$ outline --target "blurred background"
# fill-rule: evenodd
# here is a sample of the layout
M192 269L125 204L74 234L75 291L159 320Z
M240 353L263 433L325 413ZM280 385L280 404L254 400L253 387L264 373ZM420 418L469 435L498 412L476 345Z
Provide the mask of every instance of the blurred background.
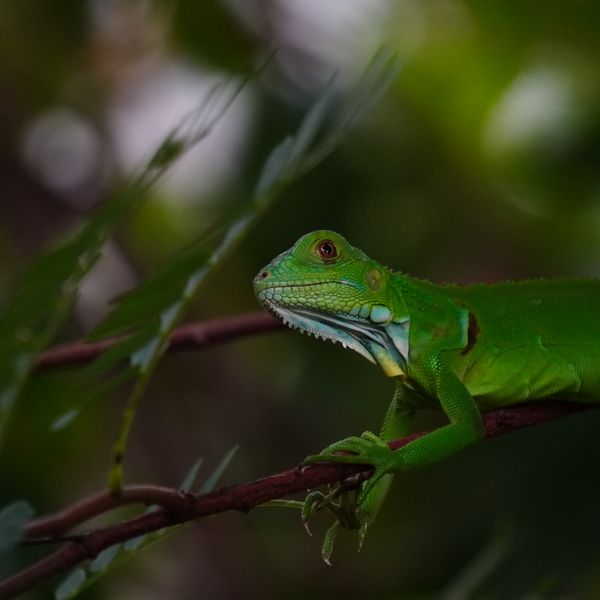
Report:
M600 277L600 7L586 0L326 0L153 0L3 0L0 7L0 299L29 260L69 233L135 169L187 112L196 107L213 82L247 75L273 47L278 52L265 73L247 87L209 137L182 158L153 191L146 205L105 248L104 256L85 283L62 341L81 337L106 314L111 299L136 285L178 250L249 198L261 166L272 147L294 129L334 71L340 94L349 88L382 41L397 49L403 66L397 80L359 129L323 164L287 192L197 298L187 321L256 309L250 282L260 267L312 228L333 228L382 263L432 281L461 283L550 276ZM346 594L404 598L460 598L470 576L482 580L476 598L600 598L600 476L600 415L586 414L486 442L445 463L413 475L399 477L359 555L355 535L341 535L329 569L320 560L320 545L328 520L317 516L309 539L294 512L275 509L217 516L159 543L85 593L89 598L307 598ZM209 349L167 356L158 368L136 421L126 459L126 481L177 485L195 459L203 455L208 472L235 443L242 446L223 483L251 480L288 467L334 440L379 427L394 384L361 357L291 332L280 332ZM0 501L28 498L39 514L61 507L105 485L111 446L118 431L124 396L117 394L89 407L69 429L51 434L49 425L60 413L63 370L35 377L22 400L0 464ZM423 414L419 429L440 423L437 415ZM30 597L51 597L50 586Z

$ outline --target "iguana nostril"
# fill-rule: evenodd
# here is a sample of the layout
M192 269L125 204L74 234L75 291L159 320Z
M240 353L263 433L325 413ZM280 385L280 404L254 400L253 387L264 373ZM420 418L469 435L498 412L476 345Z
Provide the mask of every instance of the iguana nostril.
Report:
M260 275L261 279L267 279L270 275L271 274L267 271L263 271Z

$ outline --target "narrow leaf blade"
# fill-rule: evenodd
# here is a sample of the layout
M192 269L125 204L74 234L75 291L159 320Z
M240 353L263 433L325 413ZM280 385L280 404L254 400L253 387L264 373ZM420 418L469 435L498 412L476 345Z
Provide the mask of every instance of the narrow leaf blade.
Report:
M200 488L200 493L207 493L213 490L236 454L239 448L239 445L234 445L221 460L214 470L205 481Z
M30 504L23 500L19 500L3 508L0 512L0 555L9 551L17 544L21 537L22 528L27 521L33 516L34 512Z

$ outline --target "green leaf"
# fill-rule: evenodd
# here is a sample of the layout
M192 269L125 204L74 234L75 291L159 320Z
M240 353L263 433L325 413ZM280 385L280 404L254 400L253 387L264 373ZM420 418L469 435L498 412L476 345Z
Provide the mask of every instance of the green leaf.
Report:
M149 542L150 540L150 535L156 535L154 534L148 534L146 535L142 535L131 539L126 541L123 545L123 549L128 552L132 552L141 547L144 541ZM151 512L150 510L146 512Z
M79 409L71 409L64 413L52 422L51 426L51 430L56 432L61 430L69 426L79 415L80 411Z
M187 473L184 478L180 486L181 491L189 492L192 488L197 477L200 468L203 463L203 458L199 458L192 466Z
M289 158L289 169L293 170L296 165L301 163L306 153L314 142L321 127L326 114L331 108L335 80L335 76L332 76L322 92L305 116L302 121L293 142Z
M397 77L402 66L398 59L397 54L386 46L382 46L371 59L367 68L350 95L351 100L339 114L338 121L332 130L342 134L352 128L367 115Z
M93 362L81 371L81 380L86 383L93 379L104 375L106 371L110 369L115 365L124 362L129 362L130 356L140 348L146 345L155 335L155 330L153 324L149 323L128 337L121 340L116 344L104 352ZM80 382L79 387L82 387Z
M69 574L59 585L56 589L54 595L55 600L67 600L74 597L78 594L86 580L86 573L82 568L78 568Z
M400 72L401 66L396 53L383 45L375 54L357 83L348 94L348 98L336 111L337 116L327 132L325 132L320 142L304 159L304 164L300 167L301 173L312 168L330 154L369 112L393 82Z
M90 565L89 568L90 572L97 573L102 571L108 568L118 554L121 548L121 544L116 544L113 546L111 546L102 551Z
M0 512L0 555L6 553L16 546L21 537L22 529L25 523L33 516L34 512L30 504L25 501L19 500L3 508Z
M210 253L201 240L198 244L191 246L174 257L170 261L131 292L121 297L114 308L104 320L99 323L88 338L92 340L98 340L112 335L123 334L149 321L156 323L156 316L168 307L173 305L184 293L191 273L209 259Z
M272 191L277 181L281 178L286 166L293 147L293 137L288 137L274 147L266 160L254 192L254 196L260 198L266 198Z
M239 445L236 445L230 449L226 455L225 455L211 474L205 481L200 488L200 493L206 493L212 491L217 484L233 458L239 449Z

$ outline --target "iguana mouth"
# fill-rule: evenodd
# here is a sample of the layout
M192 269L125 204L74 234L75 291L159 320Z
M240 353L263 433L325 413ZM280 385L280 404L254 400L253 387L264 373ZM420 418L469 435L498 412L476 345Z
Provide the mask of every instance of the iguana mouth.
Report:
M343 285L353 287L358 289L358 286L353 282L342 279L329 281L330 280L295 283L289 283L289 282L277 284L278 283L263 283L257 276L254 283L256 292L261 302L267 300L262 296L266 292L272 292L276 290L287 291L294 289L292 288L309 287L314 287L324 285Z
M390 371L390 364L395 365L399 371L405 372L408 359L408 339L409 319L384 325L374 324L366 319L349 315L328 313L312 309L284 307L264 298L264 306L275 316L283 320L284 324L303 333L325 340L340 344L345 348L350 348L363 356L373 363L380 364L390 375L399 373L392 373L393 366Z

